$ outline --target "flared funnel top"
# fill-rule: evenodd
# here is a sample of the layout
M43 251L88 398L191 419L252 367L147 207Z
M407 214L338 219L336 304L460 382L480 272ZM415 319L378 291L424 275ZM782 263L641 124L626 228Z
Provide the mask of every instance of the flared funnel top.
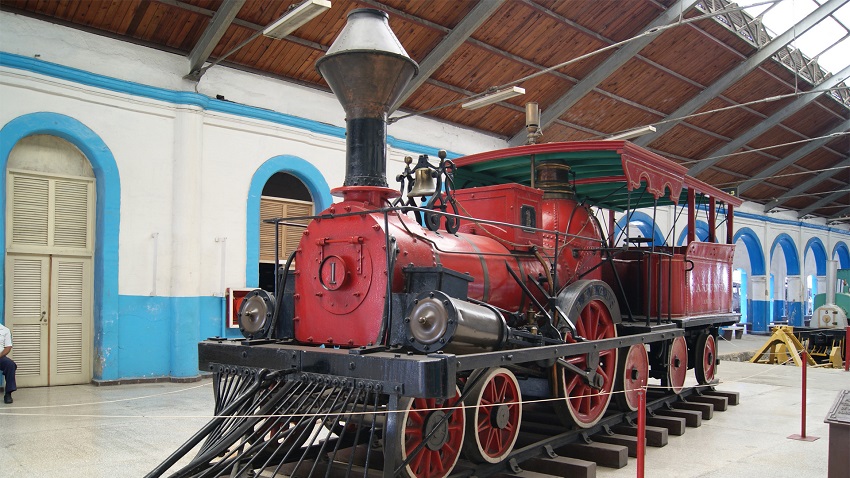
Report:
M347 23L324 57L317 61L316 66L346 111L348 119L368 117L385 117L390 107L400 96L411 79L418 74L418 65L409 56L390 28L387 13L374 9L356 9L349 12Z

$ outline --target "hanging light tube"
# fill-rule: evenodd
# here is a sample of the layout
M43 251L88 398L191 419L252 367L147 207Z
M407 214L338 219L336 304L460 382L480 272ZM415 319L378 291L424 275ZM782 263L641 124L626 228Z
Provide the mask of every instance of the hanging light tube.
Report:
M525 89L517 86L512 87L497 91L473 100L462 104L462 108L468 110L473 110L488 106L510 98L525 94Z
M657 130L653 125L648 125L634 130L628 131L621 133L605 138L607 140L626 140L633 139L646 134L653 133Z
M317 16L331 8L331 4L330 0L307 0L302 3L262 30L262 35L276 39L282 39Z

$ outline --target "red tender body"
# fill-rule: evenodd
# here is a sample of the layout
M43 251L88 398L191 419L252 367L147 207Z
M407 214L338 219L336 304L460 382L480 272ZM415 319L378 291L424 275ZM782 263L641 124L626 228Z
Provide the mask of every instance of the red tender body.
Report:
M727 314L732 312L731 294L732 264L735 245L700 242L694 242L685 247L676 247L671 260L669 248L656 248L656 252L668 254L646 254L638 248L620 255L615 264L626 289L626 295L634 315L645 316L647 300L650 316L657 317L659 313L658 304L660 299L661 306L660 313L662 318L669 316L674 318L716 314ZM605 273L606 280L613 281L613 274ZM646 268L651 264L650 276Z

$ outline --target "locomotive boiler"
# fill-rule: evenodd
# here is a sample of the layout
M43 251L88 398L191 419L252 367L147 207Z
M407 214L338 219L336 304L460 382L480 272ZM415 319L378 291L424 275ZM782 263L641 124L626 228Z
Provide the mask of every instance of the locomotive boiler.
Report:
M722 194L691 178L686 185L681 167L625 142L556 143L512 148L451 161L444 154L408 159L395 188L386 181L386 134L388 110L419 70L388 26L388 14L371 8L350 11L346 26L317 66L346 113L346 171L344 184L331 192L341 200L310 219L297 248L278 272L275 292L251 291L239 311L242 340L208 339L199 345L200 367L214 373L216 418L148 476L159 476L192 450L197 454L176 476L280 476L347 475L381 469L383 476L448 477L462 458L480 476L505 470L511 460L531 453L529 446L515 452L526 401L546 402L566 430L591 431L606 426L612 395L622 413L636 413L638 391L654 377L674 393L682 392L685 371L695 367L701 384L714 381L717 327L738 321L731 309L731 245L694 243L684 248L642 247L638 240L619 247L604 237L602 226L582 194L582 188L623 182L623 192L604 197L641 207L645 193L663 201L666 189L675 203L683 189ZM612 157L617 174L587 179L575 172L590 163L599 172ZM685 300L680 296L709 289L721 299Z

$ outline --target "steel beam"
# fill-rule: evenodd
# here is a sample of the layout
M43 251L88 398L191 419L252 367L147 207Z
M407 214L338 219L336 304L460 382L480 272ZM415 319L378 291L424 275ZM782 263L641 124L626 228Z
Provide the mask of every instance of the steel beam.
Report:
M206 29L199 40L193 48L189 55L190 66L189 71L189 76L198 73L203 66L227 29L233 21L239 11L247 0L225 0L213 16Z
M738 186L738 191L739 195L755 186L764 179L769 177L775 173L793 164L802 158L810 154L834 139L832 135L846 132L850 127L850 120L846 120L828 132L824 134L822 138L817 140L811 141L801 148L795 151L780 161L763 170Z
M685 117L693 113L755 69L764 61L771 57L792 41L806 32L846 3L846 0L828 0L794 26L776 37L748 58L664 119L672 119ZM682 120L659 124L655 133L636 138L634 142L641 146L646 146L678 124Z
M830 217L830 219L837 219L841 218L846 217L850 214L850 207L847 207L838 213Z
M816 185L841 172L841 169L830 169L832 170L825 171L815 176L777 197L765 205L765 210L769 210L777 206L782 204L791 198L806 191ZM850 157L849 157L833 167L836 168L843 168L850 167Z
M798 211L798 218L805 216L811 212L816 210L838 199L843 196L850 196L850 192L846 191L838 191L817 201L809 206L805 208ZM765 212L768 212L768 209L765 209Z
M476 5L462 20L456 27L452 29L421 63L419 73L410 83L403 94L391 107L390 114L397 109L457 50L493 13L501 7L505 0L483 0Z
M746 132L732 140L722 147L708 154L710 159L701 160L689 169L688 174L693 177L724 159L728 155L740 149L789 117L814 101L821 95L845 80L850 74L850 64L844 69L822 82L810 91L802 95L769 117L758 123Z
M565 113L581 99L653 41L658 35L648 35L630 42L623 46L543 111L541 117L541 128L544 130ZM679 0L665 10L653 21L645 27L644 31L648 31L665 26L678 19L680 15L692 7L699 0ZM510 144L516 146L524 143L527 135L524 129L510 139Z

